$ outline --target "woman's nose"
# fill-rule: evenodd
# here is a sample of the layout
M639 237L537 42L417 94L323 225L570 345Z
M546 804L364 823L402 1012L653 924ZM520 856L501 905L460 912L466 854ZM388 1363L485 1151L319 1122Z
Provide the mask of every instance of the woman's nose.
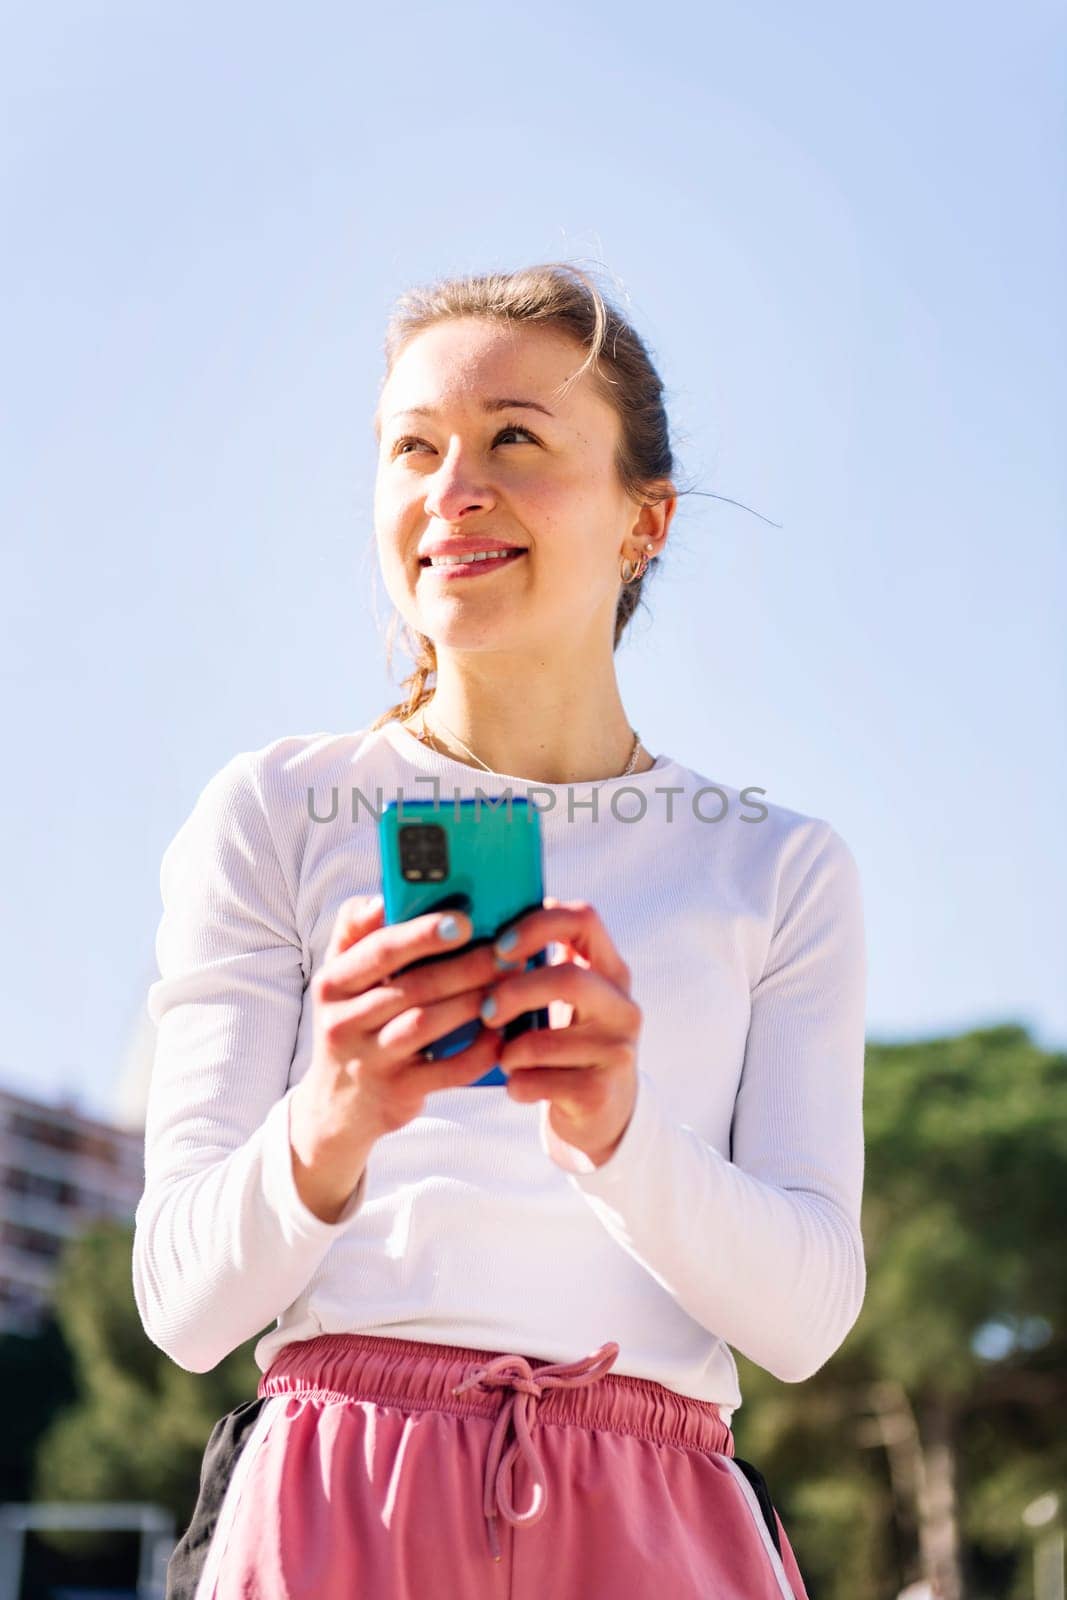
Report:
M426 513L440 522L451 523L460 523L464 517L484 509L486 501L468 501L462 493L455 495L446 495L426 498Z
M444 522L458 522L467 514L481 510L492 504L493 497L486 484L473 473L469 465L455 462L442 466L433 476L426 489L425 504L427 513Z

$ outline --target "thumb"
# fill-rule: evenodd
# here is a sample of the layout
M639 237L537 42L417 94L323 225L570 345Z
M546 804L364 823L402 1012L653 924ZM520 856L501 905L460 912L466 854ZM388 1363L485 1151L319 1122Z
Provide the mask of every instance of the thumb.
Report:
M327 951L327 957L336 955L347 949L373 928L381 925L384 913L384 899L380 893L353 896L342 903L335 917Z

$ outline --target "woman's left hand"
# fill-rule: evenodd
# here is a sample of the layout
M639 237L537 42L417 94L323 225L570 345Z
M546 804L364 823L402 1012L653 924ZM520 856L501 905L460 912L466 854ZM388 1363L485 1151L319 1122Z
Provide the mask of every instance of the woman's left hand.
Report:
M594 908L585 901L563 901L547 896L539 910L531 911L510 926L519 936L512 948L500 952L499 960L520 964L515 974L503 973L492 986L497 1009L485 1021L495 1029L524 1012L548 1006L550 1029L533 1029L500 1045L498 1061L509 1078L507 1093L521 1103L550 1099L549 1122L560 1139L584 1152L598 1167L611 1158L629 1124L637 1097L637 1044L643 1016L630 994L631 975ZM520 965L551 942L561 945L563 953L543 966L523 973Z

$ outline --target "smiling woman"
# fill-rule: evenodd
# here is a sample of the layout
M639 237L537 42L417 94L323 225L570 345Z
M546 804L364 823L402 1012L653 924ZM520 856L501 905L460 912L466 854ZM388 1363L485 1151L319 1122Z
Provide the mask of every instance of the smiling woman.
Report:
M634 744L611 667L611 656L637 595L620 587L620 562L662 552L676 503L668 448L646 463L649 441L626 439L624 421L606 383L590 367L576 372L580 348L560 323L502 321L500 317L454 314L428 319L395 348L379 404L375 521L382 571L393 603L416 638L416 691L400 711L405 722L432 697L440 747L457 750L476 725L487 765L555 783L622 770ZM642 469L639 493L617 467L628 460ZM577 699L568 686L592 672L588 693ZM527 670L533 651L543 660L534 684ZM520 723L509 711L521 697L526 713ZM537 431L508 412L537 417ZM668 470L652 481L647 468Z
M389 329L376 424L375 534L381 569L415 661L400 702L355 731L288 736L236 757L211 779L163 858L159 978L148 999L157 1034L133 1268L145 1329L181 1365L200 1372L258 1333L259 1394L220 1420L206 1450L198 1505L168 1570L167 1600L335 1600L355 1594L403 1600L447 1590L468 1600L547 1592L556 1600L807 1600L801 1571L763 1475L735 1456L731 1419L742 1399L731 1344L786 1383L810 1378L844 1341L864 1302L862 1093L866 962L860 884L851 851L827 820L748 800L737 788L645 747L624 710L613 661L650 566L664 551L679 497L661 382L639 335L578 269L556 264L447 282L405 296ZM461 911L385 925L373 807L308 814L313 793L409 793L442 780L465 796L525 784L541 793L545 896L489 947ZM480 1017L486 1025L458 1055L428 1061L423 1048ZM552 1025L519 1033L507 1024L543 1006ZM697 804L710 789L725 802L714 817Z

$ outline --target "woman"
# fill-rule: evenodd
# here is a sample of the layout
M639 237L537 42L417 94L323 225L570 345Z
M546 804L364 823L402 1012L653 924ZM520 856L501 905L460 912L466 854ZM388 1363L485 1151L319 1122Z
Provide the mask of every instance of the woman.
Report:
M556 265L440 285L405 298L390 329L379 409L375 524L384 582L418 649L405 700L357 733L298 735L234 757L207 785L164 856L158 979L148 1001L158 1032L133 1259L137 1301L148 1335L184 1369L204 1372L258 1332L259 1395L219 1421L208 1444L194 1519L170 1562L168 1599L553 1595L561 1600L807 1599L793 1551L759 1471L735 1458L730 1420L741 1399L730 1344L785 1382L803 1382L833 1355L858 1317L866 1284L861 1227L865 946L856 862L830 823L754 799L647 749L627 722L613 655L669 531L677 500L661 383L639 337L582 272ZM547 896L497 944L463 949L472 927L462 914L383 926L375 815L384 798L525 793L541 808ZM464 1053L432 1063L422 1049L476 1015L486 1027ZM503 1040L507 1020L546 1004L551 1028ZM499 1061L507 1086L469 1088ZM398 976L416 958L450 949L454 955ZM549 947L551 963L525 971L526 957Z

